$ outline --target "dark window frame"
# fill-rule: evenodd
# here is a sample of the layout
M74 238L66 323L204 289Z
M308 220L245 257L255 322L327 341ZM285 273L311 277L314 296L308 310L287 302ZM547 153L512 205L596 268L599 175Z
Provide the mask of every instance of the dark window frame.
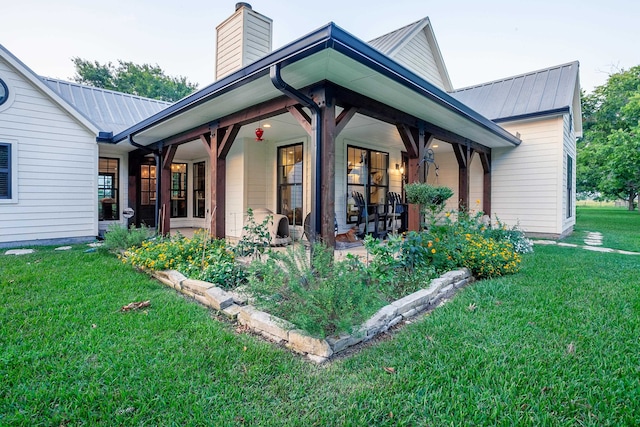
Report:
M184 218L188 217L188 211L187 207L188 203L188 196L187 192L188 188L188 163L171 163L170 187L171 209L170 208L171 218ZM184 172L173 166L178 166L183 167Z
M206 162L204 161L193 163L193 218L205 218L206 214ZM203 206L199 206L201 202Z
M99 157L98 174L98 200L99 204L98 211L99 221L119 220L120 205L119 196L119 183L120 159L108 157ZM109 185L103 183L102 177L110 178ZM105 170L101 169L100 164L102 161L106 161L106 166ZM112 172L112 162L115 162L115 172ZM110 209L108 215L106 209ZM113 208L115 205L115 212Z
M12 199L12 144L10 143L0 142L0 147L6 147L7 153L7 163L6 167L0 166L0 174L6 174L6 189L0 188L0 199L5 200Z
M10 94L7 84L1 79L0 80L0 87L5 90L3 91L5 92L4 97L0 97L0 106L4 104L4 103L8 101Z
M297 143L290 144L277 147L277 213L287 216L290 225L303 225L303 221L304 189L304 145L301 141ZM301 177L300 182L288 183L283 183L283 174L286 167L294 167L299 162L295 162L295 152L296 148L300 148ZM288 189L290 187L300 187L301 191L301 195L300 206L294 206L295 202L286 204L290 207L285 207L282 197L282 193L284 189ZM294 162L290 164L282 164L282 150L289 150L293 148L294 152ZM293 206L293 211L289 208ZM299 211L295 210L299 207Z
M366 199L367 204L371 205L375 204L382 205L386 204L387 193L389 192L389 183L390 179L389 172L390 153L381 150L352 145L347 145L347 167L345 180L347 189L346 200L346 212L347 224L353 224L357 222L358 211L349 210L355 208L355 203L352 198L352 191L356 191L361 192ZM349 183L349 174L355 169L363 167L355 165L359 164L356 159L350 159L350 150L364 151L367 155L363 160L366 168L366 182L360 183ZM386 165L382 168L372 168L367 165L372 165L372 156L375 152L385 155L386 159ZM375 169L378 172L383 172L381 183L375 183L373 179L374 173L371 172ZM372 198L372 194L376 194L378 199L374 202ZM368 189L365 195L364 187ZM352 165L348 164L351 160Z

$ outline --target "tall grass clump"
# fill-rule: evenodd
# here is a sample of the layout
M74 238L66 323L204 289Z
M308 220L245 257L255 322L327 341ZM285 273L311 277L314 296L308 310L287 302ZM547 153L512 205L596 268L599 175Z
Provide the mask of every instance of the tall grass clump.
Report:
M155 233L155 230L144 225L137 229L134 224L128 228L119 224L111 224L108 228L104 236L104 240L101 249L108 252L117 253L133 247L140 247L143 242L153 237Z

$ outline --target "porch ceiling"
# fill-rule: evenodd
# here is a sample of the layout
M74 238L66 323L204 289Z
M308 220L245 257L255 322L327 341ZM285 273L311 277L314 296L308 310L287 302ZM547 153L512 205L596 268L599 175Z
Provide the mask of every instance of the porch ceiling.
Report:
M281 73L283 80L293 87L301 89L323 81L329 81L468 139L488 147L513 147L515 138L491 122L460 104L448 95L435 89L382 55L382 61L373 57L381 55L376 51L360 51L359 41L353 41L332 25L326 30L336 32L323 47L311 43L307 48L314 53L296 49L291 57L284 56L287 50L275 52L264 60L204 89L201 96L189 96L168 109L166 114L159 113L147 122L131 129L128 134L133 134L136 142L143 145L151 144L281 96L281 92L274 87L269 77L269 66L278 61L283 64ZM362 119L349 125L341 135L349 138L370 140L378 137L383 138L378 143L402 143L393 128L381 122L367 123ZM265 138L282 139L306 135L289 114L285 114L268 120L283 126L279 129L274 127L267 130ZM239 136L253 136L254 127L244 126ZM118 134L114 141L126 145L126 135Z

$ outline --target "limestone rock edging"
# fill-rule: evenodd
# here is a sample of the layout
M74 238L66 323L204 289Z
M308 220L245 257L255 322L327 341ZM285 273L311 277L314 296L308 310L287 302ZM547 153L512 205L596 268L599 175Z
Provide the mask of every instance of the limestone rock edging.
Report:
M195 299L202 304L222 312L227 317L277 343L282 344L293 351L305 355L314 362L320 363L352 346L371 339L395 325L437 305L454 294L456 290L466 285L474 280L469 270L465 268L448 272L438 278L432 280L428 288L417 291L383 307L359 327L355 328L354 334L345 334L319 339L310 336L287 321L257 309L251 305L242 305L247 301L238 301L238 296L207 282L189 279L177 271L172 270L152 272L152 276L161 282Z

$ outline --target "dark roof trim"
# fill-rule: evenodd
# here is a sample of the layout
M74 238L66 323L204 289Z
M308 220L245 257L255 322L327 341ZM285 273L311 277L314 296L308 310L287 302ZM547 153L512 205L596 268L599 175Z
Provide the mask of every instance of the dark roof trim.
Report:
M566 113L570 113L570 106L559 108L551 110L537 112L519 115L508 117L503 117L492 120L496 123L501 123L520 120L550 115L554 115Z
M514 145L519 145L521 141L495 123L458 101L448 94L397 63L371 46L332 23L325 26L293 42L255 62L187 97L143 121L114 136L111 142L116 143L132 135L149 128L161 121L177 115L208 100L254 80L269 73L270 66L280 62L283 67L327 48L332 48L352 59L365 65L443 106L460 114L476 124Z

